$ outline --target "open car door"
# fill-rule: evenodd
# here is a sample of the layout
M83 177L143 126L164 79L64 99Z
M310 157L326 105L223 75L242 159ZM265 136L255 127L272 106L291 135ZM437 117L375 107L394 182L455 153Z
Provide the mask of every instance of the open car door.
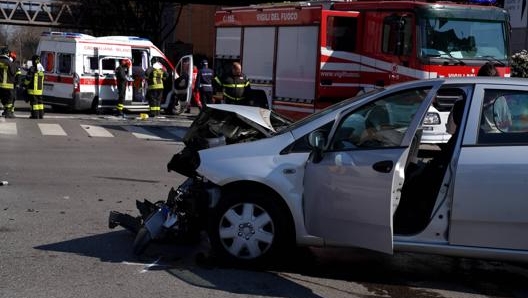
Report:
M411 89L409 87L396 89L389 93L380 94L367 103L341 113L328 138L328 142L321 140L325 145L321 151L314 150L306 166L304 180L304 192L305 222L308 233L324 238L326 245L359 247L392 254L393 244L393 236L392 217L399 201L404 179L404 172L411 145L420 141L413 137L420 126L434 95L443 82L435 82L421 82ZM309 137L317 139L317 131ZM325 139L324 134L319 134L320 138Z
M185 101L189 106L192 96L192 92L194 84L193 77L193 67L194 67L192 55L186 55L181 58L178 62L175 68L176 73L175 76L175 94L179 101ZM182 78L186 77L186 82L183 82Z

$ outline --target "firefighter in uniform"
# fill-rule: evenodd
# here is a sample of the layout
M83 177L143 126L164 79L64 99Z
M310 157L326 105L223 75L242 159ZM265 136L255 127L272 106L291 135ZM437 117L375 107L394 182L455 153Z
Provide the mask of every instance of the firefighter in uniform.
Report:
M44 79L44 69L40 62L40 58L37 54L32 57L32 65L27 72L24 84L26 88L27 92L27 98L29 99L31 112L30 119L42 119L44 116L44 105L42 100Z
M118 96L118 102L116 108L117 111L116 116L124 116L124 105L126 88L129 81L129 75L128 75L131 64L130 60L126 59L122 59L120 65L116 68L115 73L116 78L117 82Z
M10 52L7 48L3 48L0 53L0 99L4 109L3 115L7 118L14 118L14 94L15 80L17 72L17 68L9 56Z
M19 99L23 99L25 96L25 91L22 87L23 83L23 78L22 73L20 67L16 66L16 71L15 76L13 98L13 109L12 109L14 112L14 106L15 102ZM12 63L16 64L17 57L16 52L12 51L9 52L9 56L10 58Z
M151 66L145 71L145 75L147 79L148 86L147 93L147 98L149 102L149 116L152 117L159 116L161 108L161 99L163 95L163 90L164 88L163 81L167 79L168 73L164 70L162 65L158 61L158 57L153 57L151 60Z
M232 65L232 70L231 74L225 75L220 79L217 77L215 77L214 81L217 87L223 91L223 102L229 104L248 105L248 99L244 96L249 95L251 89L249 81L246 76L242 73L241 64L235 61Z
M200 68L197 75L196 83L195 87L199 93L199 96L201 104L201 109L203 109L207 104L211 104L212 102L213 89L212 84L214 77L213 71L208 66L208 61L204 59L201 63Z

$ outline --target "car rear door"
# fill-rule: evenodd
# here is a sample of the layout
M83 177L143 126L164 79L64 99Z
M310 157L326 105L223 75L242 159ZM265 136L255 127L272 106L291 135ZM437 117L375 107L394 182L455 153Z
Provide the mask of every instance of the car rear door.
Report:
M307 230L310 234L324 238L327 245L349 246L360 247L392 254L392 216L399 202L409 148L436 91L441 85L441 80L432 82L417 82L413 88L397 89L389 94L381 95L376 99L361 106L342 113L333 129L320 161L311 160L307 163L304 180L304 193L305 221Z
M519 250L528 250L528 202L527 197L528 185L528 85L480 85L476 87L469 111L456 168L456 181L454 185L452 209L450 221L449 241L451 245ZM498 126L497 130L489 129L484 120L486 105L491 107L495 119L489 119L494 123L501 114L501 101L506 104L511 116L511 123L503 127ZM486 103L490 98L490 104Z

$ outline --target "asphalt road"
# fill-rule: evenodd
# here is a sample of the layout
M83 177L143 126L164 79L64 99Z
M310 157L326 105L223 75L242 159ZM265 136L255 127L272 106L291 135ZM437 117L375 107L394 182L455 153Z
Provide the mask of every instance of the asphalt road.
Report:
M114 117L78 114L47 114L44 120L27 119L28 114L21 107L15 119L0 119L0 179L10 183L0 187L0 298L50 297L56 298L69 297L216 297L357 297L361 298L382 297L406 298L411 297L528 297L528 265L412 254L398 254L390 256L352 249L321 249L301 250L292 259L278 261L261 270L245 270L231 267L201 257L209 251L205 236L200 245L186 246L158 243L150 246L143 257L133 256L131 247L134 236L121 228L109 229L107 221L108 211L114 210L136 214L135 200L146 198L152 200L165 199L170 188L182 182L184 177L166 171L166 162L182 148L181 138L193 115L147 121L118 119Z

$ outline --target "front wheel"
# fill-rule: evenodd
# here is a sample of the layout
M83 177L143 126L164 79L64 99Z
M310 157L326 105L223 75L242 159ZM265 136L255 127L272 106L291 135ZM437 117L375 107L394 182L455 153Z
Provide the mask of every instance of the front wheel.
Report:
M287 246L289 238L288 231L288 222L284 213L273 196L264 194L227 194L218 204L210 221L209 232L212 248L222 260L228 261L229 264L235 264L244 266L262 264L267 260L281 252Z
M152 238L149 231L144 227L142 227L138 232L135 239L133 243L133 253L136 255L141 255L146 249Z

